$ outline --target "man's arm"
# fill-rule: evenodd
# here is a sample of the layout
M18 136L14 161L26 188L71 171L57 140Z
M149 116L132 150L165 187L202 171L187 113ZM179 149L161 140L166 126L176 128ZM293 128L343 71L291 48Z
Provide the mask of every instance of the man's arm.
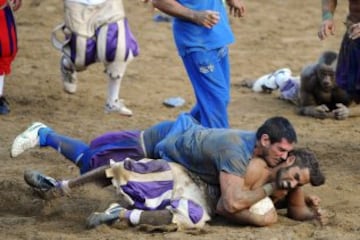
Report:
M152 0L152 3L154 7L165 13L174 17L180 18L185 20L190 21L207 28L211 28L216 24L218 23L219 19L219 13L214 11L209 10L203 11L196 11L183 6L175 0Z
M337 4L337 0L322 0L322 23L318 32L318 36L321 40L325 39L329 34L334 35L335 31L335 27L334 23L333 18Z
M275 208L273 208L264 215L261 215L250 212L249 209L244 209L234 213L221 212L221 214L218 210L218 213L230 220L236 223L244 225L251 225L261 227L268 226L272 224L277 222L277 213Z
M263 215L253 214L248 210L250 206L262 199L271 194L273 189L274 188L272 184L266 184L266 187L259 187L253 190L249 190L247 186L245 185L244 178L242 177L227 173L223 171L220 174L221 196L216 209L217 213L237 223L242 224L249 224L257 226L264 226L269 225L277 221L277 217L275 209L271 210L267 214Z
M314 219L318 218L318 214L316 210L316 209L311 208L311 204L310 206L308 206L306 197L301 187L298 187L294 189L289 191L288 198L288 209L287 213L289 218L296 220L302 221Z

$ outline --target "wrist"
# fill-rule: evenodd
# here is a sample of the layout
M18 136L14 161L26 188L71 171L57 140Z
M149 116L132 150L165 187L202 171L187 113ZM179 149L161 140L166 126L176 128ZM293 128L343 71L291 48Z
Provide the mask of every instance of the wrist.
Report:
M333 14L329 11L327 11L323 13L322 18L324 21L327 20L332 20L333 18Z
M262 187L264 191L266 196L269 196L274 192L275 188L273 184L274 183L268 183L262 186Z

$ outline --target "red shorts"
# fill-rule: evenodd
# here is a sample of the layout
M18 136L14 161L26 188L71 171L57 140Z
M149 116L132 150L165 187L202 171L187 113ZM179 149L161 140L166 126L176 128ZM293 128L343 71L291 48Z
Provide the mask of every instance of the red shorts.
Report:
M9 74L11 70L11 64L15 57L18 49L17 44L17 38L15 21L13 13L9 5L8 5L1 9L0 10L0 75Z

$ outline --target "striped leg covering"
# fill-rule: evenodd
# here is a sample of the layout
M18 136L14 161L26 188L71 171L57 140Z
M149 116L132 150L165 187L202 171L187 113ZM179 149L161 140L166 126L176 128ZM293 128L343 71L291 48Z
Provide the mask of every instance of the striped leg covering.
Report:
M148 210L156 210L169 209L173 214L173 223L177 224L179 228L201 228L210 218L208 213L204 194L191 179L186 173L180 165L173 163L169 163L164 160L143 159L138 161L127 159L122 162L112 163L112 167L107 170L107 176L112 178L113 184L119 193L125 196L128 201L135 209Z

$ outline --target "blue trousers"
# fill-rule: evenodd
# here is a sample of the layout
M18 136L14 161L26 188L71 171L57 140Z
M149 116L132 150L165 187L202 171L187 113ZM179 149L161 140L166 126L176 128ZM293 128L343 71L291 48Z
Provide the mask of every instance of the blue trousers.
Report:
M199 49L186 53L182 58L186 70L192 84L196 99L197 102L191 111L191 115L200 122L203 126L213 128L228 128L229 125L227 109L230 99L230 66L228 52L228 48L226 47L208 51Z

